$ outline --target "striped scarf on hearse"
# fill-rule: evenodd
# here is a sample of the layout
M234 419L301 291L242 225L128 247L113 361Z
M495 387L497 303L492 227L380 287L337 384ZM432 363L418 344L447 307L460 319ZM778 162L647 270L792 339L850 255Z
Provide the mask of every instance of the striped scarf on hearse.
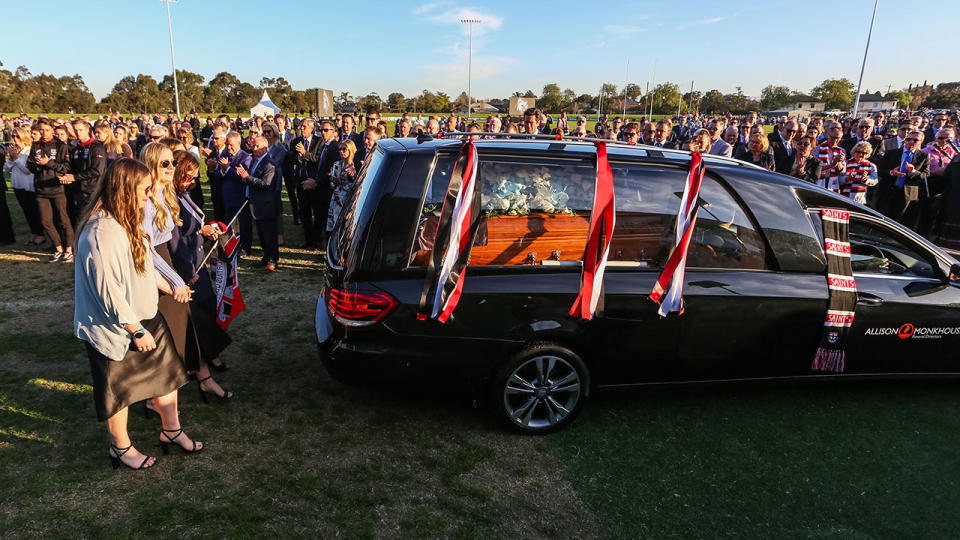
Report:
M857 300L856 283L853 276L849 238L849 212L844 210L824 208L821 212L824 240L824 248L827 259L827 279L829 296L822 337L811 367L814 371L824 371L843 372L845 362L845 342L854 318Z

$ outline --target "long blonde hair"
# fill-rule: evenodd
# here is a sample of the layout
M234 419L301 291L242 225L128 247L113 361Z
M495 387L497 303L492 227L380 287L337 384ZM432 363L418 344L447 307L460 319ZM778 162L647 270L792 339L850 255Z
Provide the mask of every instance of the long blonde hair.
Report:
M123 141L119 141L115 136L109 123L101 121L94 126L94 134L98 131L106 132L107 134L103 143L108 152L114 152L122 155L123 151L122 144Z
M165 227L168 215L171 216L176 226L182 225L182 221L179 216L179 204L174 186L170 183L169 185L163 185L162 174L162 169L160 165L160 156L164 150L170 151L169 147L161 143L151 142L143 148L140 158L150 171L152 183L151 199L156 209L155 221L157 228L161 230ZM160 193L162 187L162 201Z
M90 216L101 210L118 222L127 234L136 271L141 275L145 272L147 256L147 247L145 242L149 237L142 228L143 210L137 199L137 186L142 179L150 175L149 169L138 161L131 158L120 158L112 163L106 171L103 182L99 183L90 198L90 202L82 215L80 231L84 229L89 222ZM76 237L78 243L80 236L79 231Z

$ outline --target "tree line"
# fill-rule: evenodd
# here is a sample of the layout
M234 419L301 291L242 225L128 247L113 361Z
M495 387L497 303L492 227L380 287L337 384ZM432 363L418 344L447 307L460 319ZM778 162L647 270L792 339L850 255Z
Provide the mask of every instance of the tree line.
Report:
M106 96L98 102L79 74L59 76L43 73L34 76L25 65L13 71L5 69L0 61L0 111L9 112L46 113L93 112L147 113L175 110L173 77L168 73L158 81L148 74L129 75L120 79ZM750 110L769 111L789 105L804 94L787 86L769 85L762 89L759 100L746 96L739 86L734 93L723 93L717 90L682 92L678 84L668 82L657 85L647 93L637 84L631 83L619 88L613 83L603 83L596 94L579 93L550 82L544 86L537 100L537 107L552 113L566 110L573 113L623 110L626 99L627 109L644 111L651 107L655 114L671 114L678 110L741 114ZM275 104L285 111L308 112L316 107L316 89L295 90L284 77L263 77L255 86L224 70L208 80L200 74L184 70L176 70L181 112L244 113L258 101L263 91L267 91ZM384 99L376 92L356 97L346 92L334 93L334 108L339 111L375 109L396 112L441 112L466 109L468 98L465 92L454 98L443 92L426 90L409 98L398 92L391 93ZM884 96L898 100L901 107L960 108L960 82L945 82L938 85L888 91ZM826 103L826 109L848 110L854 101L855 87L848 79L827 79L812 89L808 95ZM484 100L503 112L507 112L510 96ZM514 92L512 96L537 96L532 90Z

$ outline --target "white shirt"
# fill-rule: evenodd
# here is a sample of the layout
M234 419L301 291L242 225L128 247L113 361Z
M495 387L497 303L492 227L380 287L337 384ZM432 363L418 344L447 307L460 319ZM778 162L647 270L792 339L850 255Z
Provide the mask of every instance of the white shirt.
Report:
M19 189L34 192L34 174L30 172L27 166L27 159L29 156L30 147L25 147L18 155L16 159L7 161L3 166L3 170L10 172L11 186L14 189Z
M122 360L130 344L130 336L122 326L153 318L157 314L159 277L149 256L145 259L145 271L141 274L136 271L127 234L121 225L113 218L105 216L100 212L91 218L78 237L75 264L75 305L74 324L75 336L87 342L100 353L114 361Z

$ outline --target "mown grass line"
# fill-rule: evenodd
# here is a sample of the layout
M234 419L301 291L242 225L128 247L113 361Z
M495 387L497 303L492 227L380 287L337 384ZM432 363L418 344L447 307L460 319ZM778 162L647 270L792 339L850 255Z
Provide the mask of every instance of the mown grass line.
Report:
M818 386L802 384L624 392L600 397L571 428L548 439L550 449L562 460L576 488L597 516L603 535L612 538L812 538L954 538L960 536L960 462L956 450L960 428L960 397L956 383L925 384L912 382Z

